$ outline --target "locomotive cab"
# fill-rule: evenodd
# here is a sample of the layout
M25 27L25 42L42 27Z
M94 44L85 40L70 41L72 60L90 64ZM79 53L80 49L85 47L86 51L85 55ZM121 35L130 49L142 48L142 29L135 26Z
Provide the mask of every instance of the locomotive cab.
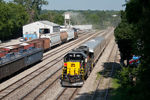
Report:
M62 86L81 86L83 85L83 81L85 80L87 73L90 67L89 66L89 62L90 60L87 54L88 53L88 49L78 48L78 49L72 51L65 56L64 59L63 74L62 72L61 82ZM82 49L82 51L80 50Z

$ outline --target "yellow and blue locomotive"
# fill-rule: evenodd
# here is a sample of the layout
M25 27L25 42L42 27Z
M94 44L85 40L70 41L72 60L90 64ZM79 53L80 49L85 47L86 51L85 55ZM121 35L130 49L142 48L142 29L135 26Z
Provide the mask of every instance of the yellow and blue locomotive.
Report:
M61 79L61 82L62 86L82 86L84 81L88 76L90 72L92 69L92 61L91 57L89 57L90 55L88 47L84 46L82 46L78 48L74 50L73 50L67 54L64 58L64 64L63 71Z
M90 74L91 70L92 71L94 63L95 64L99 57L105 47L105 43L106 43L104 38L102 37L97 37L83 44L79 47L78 48L73 50L64 56L64 63L62 75L61 80L61 85L64 86L82 86L84 82Z

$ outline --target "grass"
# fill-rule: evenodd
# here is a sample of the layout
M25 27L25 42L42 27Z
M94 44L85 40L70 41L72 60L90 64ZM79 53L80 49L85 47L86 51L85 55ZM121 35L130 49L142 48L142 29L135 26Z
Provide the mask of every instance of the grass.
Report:
M116 79L112 79L112 88L115 89L119 88L120 86L121 85L117 82L120 80Z
M122 94L120 93L123 93L123 90L119 88L122 86L117 82L120 80L113 78L112 81L112 89L110 93L110 97L111 95L110 100L122 100Z
M100 79L102 76L100 72L98 72L97 75L96 80Z

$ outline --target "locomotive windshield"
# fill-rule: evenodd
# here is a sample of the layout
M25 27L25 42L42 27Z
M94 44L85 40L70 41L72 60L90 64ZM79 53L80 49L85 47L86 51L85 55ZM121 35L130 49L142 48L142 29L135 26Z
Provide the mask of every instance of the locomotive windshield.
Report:
M84 60L84 58L82 54L76 53L69 53L71 54L67 54L64 59L64 61L79 61Z

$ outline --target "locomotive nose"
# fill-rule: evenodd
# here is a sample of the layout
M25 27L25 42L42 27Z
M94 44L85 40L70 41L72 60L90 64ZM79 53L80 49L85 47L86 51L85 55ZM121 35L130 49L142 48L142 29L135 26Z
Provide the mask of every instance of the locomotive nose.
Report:
M67 65L67 74L72 75L70 76L79 75L80 71L80 62L68 62Z

